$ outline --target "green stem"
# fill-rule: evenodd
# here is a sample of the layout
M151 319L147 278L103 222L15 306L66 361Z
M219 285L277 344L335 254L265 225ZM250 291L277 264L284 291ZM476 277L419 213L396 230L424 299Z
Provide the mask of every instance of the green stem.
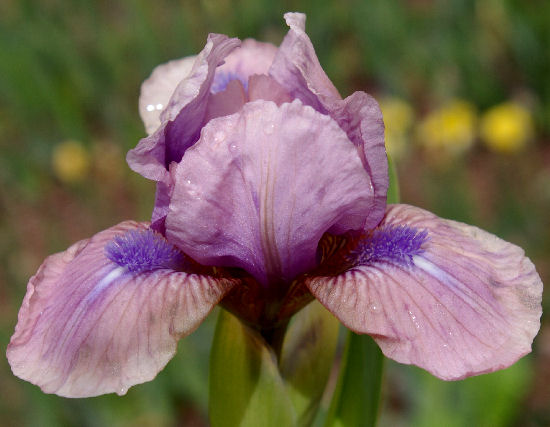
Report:
M383 373L384 358L377 344L369 336L359 335L349 331L341 365L341 374L333 398L325 426L330 427L334 426L343 427L375 427L378 417Z

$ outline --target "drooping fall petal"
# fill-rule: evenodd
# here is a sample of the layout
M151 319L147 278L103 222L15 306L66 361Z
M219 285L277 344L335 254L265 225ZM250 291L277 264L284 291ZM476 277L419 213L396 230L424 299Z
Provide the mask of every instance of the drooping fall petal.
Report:
M352 266L348 271L333 277L317 277L309 279L307 284L314 295L351 330L372 335L386 356L402 363L415 364L443 379L452 380L497 370L509 366L531 350L531 344L540 327L542 283L533 265L520 248L475 227L439 218L425 210L405 205L394 205L389 207L382 223L348 259Z
M159 235L147 229L146 224L128 221L99 233L90 239L75 244L66 251L48 257L35 276L30 280L14 334L8 347L7 355L14 374L41 387L44 392L70 397L84 397L113 392L124 394L129 387L152 379L174 355L178 339L192 332L231 287L231 281L171 269L179 266L186 269L182 254L170 245Z
M345 134L331 118L321 114L297 100L278 106L272 102L260 100L246 104L239 113L210 121L204 128L199 141L187 153L175 170L175 185L166 222L166 235L171 242L202 264L242 267L264 284L272 281L285 282L314 266L317 244L323 233L330 229L337 234L352 229L360 229L366 220L364 212L368 212L373 202L372 186L354 147Z

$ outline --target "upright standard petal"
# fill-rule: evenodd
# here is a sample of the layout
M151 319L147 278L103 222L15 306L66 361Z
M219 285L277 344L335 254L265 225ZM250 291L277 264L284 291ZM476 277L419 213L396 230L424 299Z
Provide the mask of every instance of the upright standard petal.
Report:
M299 274L315 266L317 244L324 232L331 228L336 234L351 229L360 229L365 221L364 212L369 211L373 202L372 186L354 147L345 134L331 118L321 114L297 100L277 106L274 102L260 100L246 104L239 113L210 121L203 130L199 142L186 153L175 172L175 185L166 222L166 237L199 262L208 265L220 265L244 268L263 284L274 282L287 282Z
M346 258L351 265L348 271L333 277L316 277L307 280L310 290L330 311L352 330L372 335L386 356L402 363L414 364L445 380L454 380L505 368L530 351L532 342L540 326L542 283L533 265L520 248L475 227L439 218L425 210L405 205L394 205L389 207L385 217L378 229L370 233Z
M7 356L14 374L41 387L44 392L70 397L84 397L113 392L124 394L130 386L151 380L174 355L178 339L192 332L231 287L232 281L173 270L180 267L188 271L182 254L142 223L124 222L74 245L66 251L49 257L30 281L19 315L16 329L7 350Z
M292 97L300 99L304 104L309 105L321 112L327 112L321 103L321 98L341 99L340 95L322 68L317 57L311 41L305 32L305 15L300 13L286 13L284 17L290 29L278 50L272 65L269 70L269 74L275 78L281 85L287 89Z
M375 196L375 202L368 214L367 227L375 227L384 216L388 183L388 175L384 136L384 125L381 111L377 102L369 95L363 92L356 92L343 100L321 67L312 44L305 31L305 15L298 13L286 13L285 18L290 29L279 49L269 72L290 94L323 113L330 115L347 134L349 138L356 146L364 166L371 179Z
M277 51L277 47L272 44L258 41L251 39L245 39L239 48L232 51L227 57L224 63L217 69L211 89L212 93L216 93L224 90L229 82L233 80L239 80L246 89L249 77L256 74L267 74Z
M228 54L240 44L239 39L230 39L223 35L217 34L211 34L203 51L198 55L188 76L180 82L160 116L161 125L153 134L141 140L136 147L128 152L127 159L130 168L147 178L158 181L162 179L169 164L173 161L178 162L187 148L197 140L204 121L211 87L216 69Z
M161 125L160 115L166 107L178 84L190 74L197 56L195 55L167 62L156 67L149 78L144 81L141 87L141 91L139 101L139 112L149 136Z

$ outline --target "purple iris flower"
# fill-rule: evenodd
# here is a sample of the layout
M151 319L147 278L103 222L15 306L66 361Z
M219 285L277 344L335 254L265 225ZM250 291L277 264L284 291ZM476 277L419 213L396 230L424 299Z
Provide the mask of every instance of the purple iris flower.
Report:
M343 99L322 70L306 32L304 14L285 14L290 30L279 48L252 40L241 41L211 34L203 51L197 56L159 66L142 86L140 109L148 134L127 156L131 168L157 183L157 194L151 223L123 222L46 259L30 282L7 353L13 372L50 393L79 398L113 392L123 394L130 386L151 380L174 355L178 339L191 333L218 303L264 334L285 324L293 314L315 297L352 331L373 336L386 356L403 363L415 364L443 379L458 379L507 367L529 352L540 325L542 283L533 265L520 248L473 226L439 218L429 212L407 205L385 205L388 180L382 116L375 100L361 91Z

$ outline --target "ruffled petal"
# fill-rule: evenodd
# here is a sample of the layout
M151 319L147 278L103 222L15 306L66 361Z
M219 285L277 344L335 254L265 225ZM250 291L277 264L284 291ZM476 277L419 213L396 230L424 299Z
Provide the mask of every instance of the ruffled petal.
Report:
M331 116L347 134L349 138L356 146L364 166L371 179L374 188L375 202L368 214L367 227L374 228L385 214L386 196L389 182L385 147L383 118L378 103L369 95L363 92L356 92L343 100L321 67L312 44L305 31L305 15L298 13L286 13L285 18L290 29L279 49L269 73L293 96L323 113Z
M85 397L114 392L124 394L130 386L151 380L174 355L178 339L192 332L231 287L231 281L172 270L167 267L178 264L178 253L160 237L141 235L147 228L144 223L124 222L72 246L67 251L48 257L35 276L30 280L15 331L7 350L7 356L14 374L41 387L44 392L70 397ZM117 236L124 236L130 232L130 238L152 240L158 251L155 262L151 264L151 253L136 247L116 255L128 265L112 262L105 247ZM124 239L115 242L124 248Z
M290 94L294 98L300 99L304 104L309 105L322 113L326 112L319 97L341 99L339 93L325 73L320 64L311 41L305 32L305 24L306 16L301 13L286 13L284 16L287 24L290 28L277 52L272 65L269 70L269 74L275 78Z
M343 100L323 98L323 103L329 114L347 134L349 139L357 146L364 167L371 179L374 189L375 201L371 210L368 215L367 228L375 228L385 214L387 195L389 184L387 157L385 147L385 138L384 134L385 128L380 107L374 98L363 92L356 92Z
M168 103L160 115L161 124L153 134L141 140L136 147L128 152L127 159L130 168L149 179L157 181L161 180L169 164L173 161L178 162L187 148L191 146L198 139L201 127L203 126L212 83L216 69L228 54L240 44L239 39L230 39L223 35L217 34L211 34L203 51L198 55L188 76L177 86Z
M160 116L166 106L179 83L187 77L190 73L197 56L195 55L167 62L156 67L149 78L144 81L141 87L141 91L139 101L139 112L148 134L152 134L161 125Z
M531 350L531 344L540 327L542 284L534 266L520 248L473 226L439 218L425 210L405 205L394 205L389 207L380 227L359 250L348 255L348 261L355 265L344 273L333 277L317 277L309 279L307 283L312 293L337 317L348 327L356 332L370 334L377 341L385 355L399 362L417 365L445 380L455 380L508 367Z
M242 267L264 284L275 281L284 282L315 266L317 243L327 229L339 234L350 229L360 229L365 221L364 212L369 210L373 202L372 186L354 147L345 134L330 117L323 115L295 100L280 106L268 101L248 102L239 113L210 121L204 128L199 141L186 154L176 169L174 189L166 222L166 237L201 264Z

